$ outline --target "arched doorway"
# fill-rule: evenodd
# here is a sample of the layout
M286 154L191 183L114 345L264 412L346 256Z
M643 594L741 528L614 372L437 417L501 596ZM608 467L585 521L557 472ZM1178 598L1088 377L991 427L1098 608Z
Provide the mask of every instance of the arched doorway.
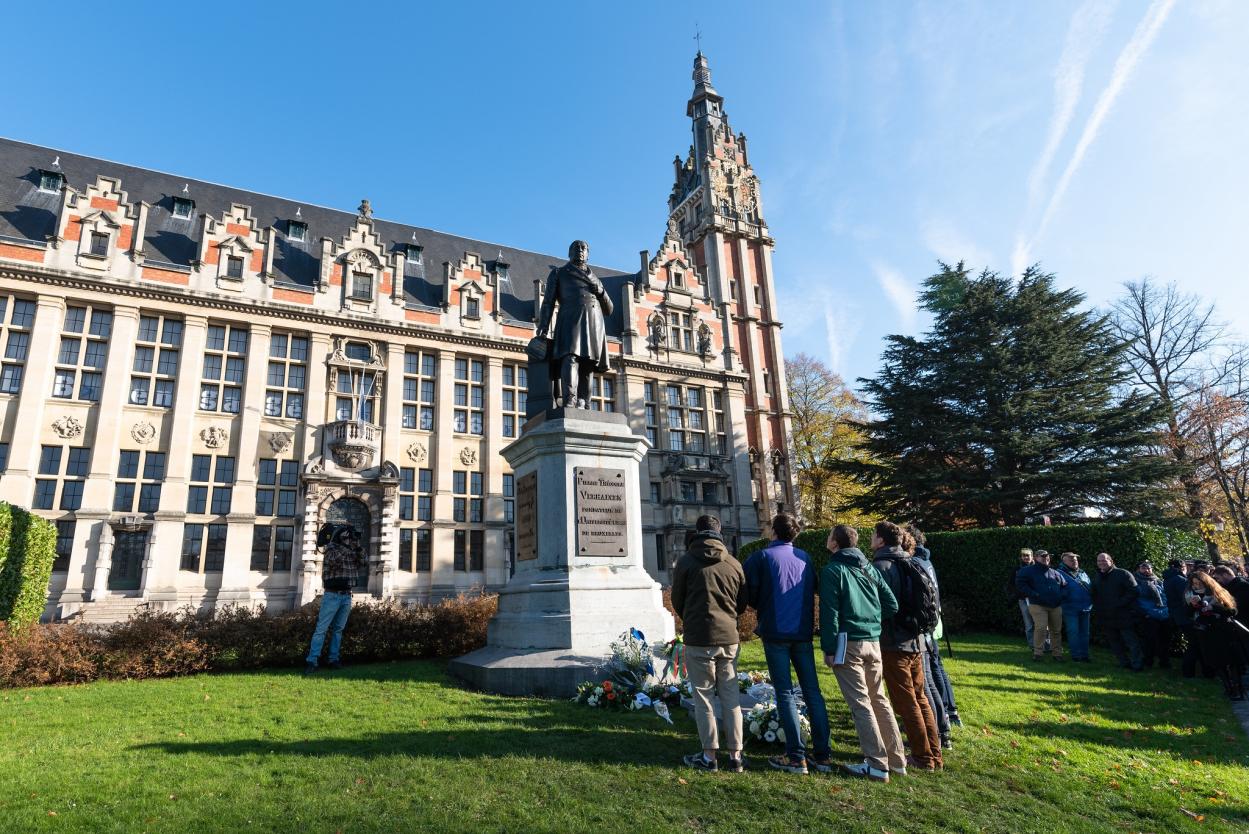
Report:
M356 498L344 497L336 500L326 509L325 523L349 526L357 532L366 554L371 560L372 554L371 525L371 514L365 503ZM357 578L354 591L368 591L368 572L367 567Z

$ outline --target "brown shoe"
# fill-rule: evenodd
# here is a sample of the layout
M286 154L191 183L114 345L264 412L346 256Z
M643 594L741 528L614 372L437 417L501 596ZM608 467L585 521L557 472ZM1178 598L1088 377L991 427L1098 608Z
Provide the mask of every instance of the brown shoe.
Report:
M913 756L907 756L907 765L909 769L926 771L931 772L935 771L939 769L939 764L935 762L926 764L920 762Z

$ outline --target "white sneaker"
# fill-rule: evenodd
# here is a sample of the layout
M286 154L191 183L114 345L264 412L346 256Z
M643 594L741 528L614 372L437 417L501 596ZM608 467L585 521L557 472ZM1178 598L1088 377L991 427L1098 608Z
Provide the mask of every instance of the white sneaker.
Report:
M908 774L905 766L898 768L890 768L890 774L897 776L904 777Z
M849 775L860 778L865 778L874 781L887 783L890 779L890 774L888 771L880 770L870 766L866 761L856 764L842 765L842 770Z

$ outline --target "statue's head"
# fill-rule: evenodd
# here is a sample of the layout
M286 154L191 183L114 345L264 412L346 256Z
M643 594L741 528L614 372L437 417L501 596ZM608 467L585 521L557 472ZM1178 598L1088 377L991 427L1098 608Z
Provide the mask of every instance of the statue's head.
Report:
M589 246L584 240L575 240L570 245L568 254L570 261L578 265L584 265L588 260Z

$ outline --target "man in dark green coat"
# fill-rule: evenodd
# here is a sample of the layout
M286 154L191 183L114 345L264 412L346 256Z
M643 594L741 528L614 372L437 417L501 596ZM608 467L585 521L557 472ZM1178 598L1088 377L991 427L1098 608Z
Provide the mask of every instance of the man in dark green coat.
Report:
M863 763L843 766L849 774L887 783L890 773L906 775L905 752L892 707L885 691L880 643L882 621L898 612L897 598L879 572L857 547L858 533L853 527L838 524L831 532L826 546L832 554L819 579L821 642L826 662L832 669L851 712L865 759Z

